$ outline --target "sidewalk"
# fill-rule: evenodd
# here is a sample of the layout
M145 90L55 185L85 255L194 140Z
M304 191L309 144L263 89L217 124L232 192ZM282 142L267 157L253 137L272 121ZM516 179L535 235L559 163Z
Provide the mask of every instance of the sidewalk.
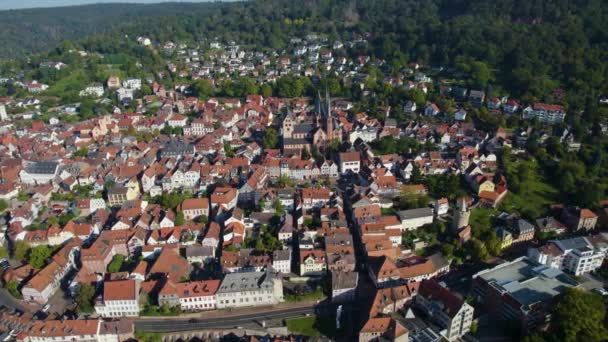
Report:
M216 318L232 318L243 315L260 314L270 313L290 309L307 308L316 304L316 300L312 301L305 301L293 303L285 303L269 306L257 306L234 309L225 309L182 314L177 316L140 316L135 320L160 320L158 319L167 320L179 320L197 318L211 319Z

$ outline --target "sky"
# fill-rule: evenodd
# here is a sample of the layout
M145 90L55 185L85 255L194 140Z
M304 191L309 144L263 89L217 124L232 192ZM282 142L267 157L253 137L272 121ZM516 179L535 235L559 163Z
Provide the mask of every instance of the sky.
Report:
M0 10L47 7L71 6L98 3L149 3L172 2L202 2L215 1L213 0L0 0Z

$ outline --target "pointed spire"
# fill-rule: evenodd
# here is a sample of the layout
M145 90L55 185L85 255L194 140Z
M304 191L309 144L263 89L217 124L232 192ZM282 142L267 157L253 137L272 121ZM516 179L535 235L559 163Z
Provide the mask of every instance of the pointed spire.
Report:
M321 115L322 114L321 101L321 97L320 92L319 90L316 98L315 101L315 111L317 115Z
M329 117L331 114L331 100L329 90L327 86L326 89L326 94L327 110L326 115Z

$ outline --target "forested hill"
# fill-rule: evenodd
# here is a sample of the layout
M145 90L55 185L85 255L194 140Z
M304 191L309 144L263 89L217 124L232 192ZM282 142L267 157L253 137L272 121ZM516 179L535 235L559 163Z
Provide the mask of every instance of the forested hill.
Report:
M386 59L390 68L397 70L410 61L456 68L466 74L473 72L479 76L478 87L494 86L504 88L515 96L552 101L551 94L566 90L567 99L562 99L574 109L584 110L589 101L596 102L598 96L608 94L608 31L604 28L608 20L608 2L604 0L561 0L541 1L519 0L300 0L295 6L293 0L255 0L247 2L224 3L204 11L194 11L189 15L160 17L153 21L136 21L121 30L120 34L144 34L157 41L171 41L207 39L234 40L241 44L256 45L260 48L281 49L287 47L292 37L305 35L312 32L328 34L330 39L351 39L353 33L368 35L371 44L363 51L350 51ZM103 52L116 52L117 43L105 36L89 39L86 48L101 48Z
M314 32L326 34L332 39L348 40L355 36L366 36L370 42L364 49L348 52L352 54L366 54L387 60L387 68L397 71L411 61L454 68L464 75L474 74L476 88L499 87L520 98L564 102L573 110L585 110L589 116L598 96L608 94L608 31L604 28L608 20L608 3L604 0L554 0L548 1L512 0L300 0L254 0L234 3L136 5L104 5L0 13L2 54L33 50L52 46L62 39L70 39L87 33L115 29L75 42L90 51L105 53L128 53L124 36L145 35L158 42L208 39L233 40L243 45L255 45L259 48L280 51L288 46L291 38ZM553 94L565 94L566 99L554 99Z
M54 48L63 40L79 39L95 33L111 31L124 25L132 23L135 19L148 20L161 16L176 16L188 14L195 12L203 12L207 9L219 5L214 3L199 3L195 4L183 3L166 3L162 4L101 4L81 6L16 10L0 11L0 58L11 58L22 57L28 54L42 52Z

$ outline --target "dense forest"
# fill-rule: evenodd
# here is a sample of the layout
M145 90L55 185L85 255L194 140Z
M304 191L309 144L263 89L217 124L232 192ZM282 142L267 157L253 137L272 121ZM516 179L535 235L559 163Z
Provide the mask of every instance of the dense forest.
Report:
M163 16L173 16L191 14L194 10L203 12L208 8L215 7L215 3L190 4L186 3L143 5L133 4L103 4L67 7L0 11L0 22L2 26L0 33L0 58L19 58L31 53L40 53L56 47L61 41L66 40L80 39L89 35L101 32L109 32L132 22L136 19L150 20Z

